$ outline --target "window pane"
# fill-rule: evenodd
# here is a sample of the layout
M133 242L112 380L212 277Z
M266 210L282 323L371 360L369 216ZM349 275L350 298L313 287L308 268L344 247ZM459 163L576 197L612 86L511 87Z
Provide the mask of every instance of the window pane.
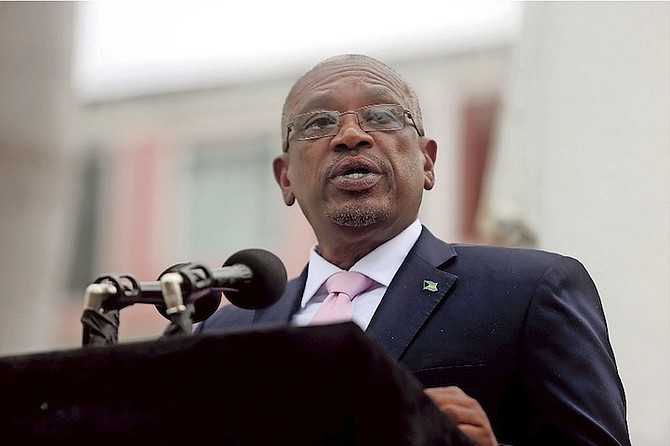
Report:
M93 151L83 162L80 179L80 189L81 193L79 198L75 237L74 237L68 281L68 290L79 293L98 275L97 266L97 249L99 242L99 228L101 213L100 203L102 196L103 157L97 151Z
M191 152L186 166L184 194L181 208L185 210L182 221L182 251L193 260L221 263L237 250L255 247L271 249L277 239L275 227L272 223L277 205L281 201L272 175L271 164L274 153L270 152L268 143L264 139L199 147Z

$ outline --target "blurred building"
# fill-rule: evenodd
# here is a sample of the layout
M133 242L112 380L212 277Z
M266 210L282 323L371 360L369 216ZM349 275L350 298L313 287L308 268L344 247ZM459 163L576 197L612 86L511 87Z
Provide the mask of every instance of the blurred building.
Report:
M633 443L647 446L667 444L669 408L670 200L670 109L669 3L610 3L532 3L525 5L523 26L516 33L490 38L473 37L396 52L384 48L370 53L397 69L415 88L423 106L427 133L439 143L435 189L426 193L420 220L446 240L537 247L576 256L586 264L601 292L613 343L628 396ZM180 89L134 88L132 94L90 96L81 101L71 83L77 5L70 3L0 3L0 279L0 355L78 346L81 341L79 319L84 289L99 273L130 272L140 280L154 280L167 266L192 259L216 267L241 248L257 247L271 250L283 260L291 277L300 273L315 238L297 206L285 208L271 172L271 161L281 150L279 119L284 98L294 80L326 54L316 54L279 71L249 77L196 83ZM158 337L166 322L153 307L139 305L122 310L121 341Z

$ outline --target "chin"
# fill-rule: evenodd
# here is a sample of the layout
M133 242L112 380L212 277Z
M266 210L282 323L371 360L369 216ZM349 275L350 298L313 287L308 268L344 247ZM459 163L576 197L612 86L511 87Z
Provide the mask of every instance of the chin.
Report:
M365 206L347 206L339 209L326 211L326 214L332 223L341 226L351 228L359 228L371 226L389 219L390 215L390 211L385 208L376 208Z

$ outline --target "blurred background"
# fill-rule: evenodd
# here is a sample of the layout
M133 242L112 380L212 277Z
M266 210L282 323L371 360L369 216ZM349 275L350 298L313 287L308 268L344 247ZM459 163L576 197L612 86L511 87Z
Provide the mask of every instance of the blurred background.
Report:
M381 59L411 81L423 105L427 133L439 142L436 188L426 194L420 219L439 236L450 241L536 247L577 257L585 264L599 288L628 401L631 436L636 446L668 445L670 435L670 2L413 2L380 10L378 5L344 0L317 10L308 1L249 2L237 6L221 2L0 2L0 356L78 347L81 343L80 318L85 287L102 273L129 272L142 281L155 280L166 267L181 261L199 261L215 268L240 249L258 247L277 253L293 277L301 271L315 237L297 207L285 208L271 172L271 161L281 150L279 119L283 100L294 80L322 58L342 53L364 53ZM121 311L121 342L157 338L168 323L152 306L135 305Z

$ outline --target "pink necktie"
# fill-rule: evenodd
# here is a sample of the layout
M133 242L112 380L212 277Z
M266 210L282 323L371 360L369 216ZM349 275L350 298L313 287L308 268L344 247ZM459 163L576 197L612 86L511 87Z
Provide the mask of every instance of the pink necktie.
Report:
M309 323L309 325L319 325L347 321L352 319L352 301L356 296L370 287L375 282L363 274L357 272L343 271L335 274L328 278L325 283L326 289L329 293L314 316Z

